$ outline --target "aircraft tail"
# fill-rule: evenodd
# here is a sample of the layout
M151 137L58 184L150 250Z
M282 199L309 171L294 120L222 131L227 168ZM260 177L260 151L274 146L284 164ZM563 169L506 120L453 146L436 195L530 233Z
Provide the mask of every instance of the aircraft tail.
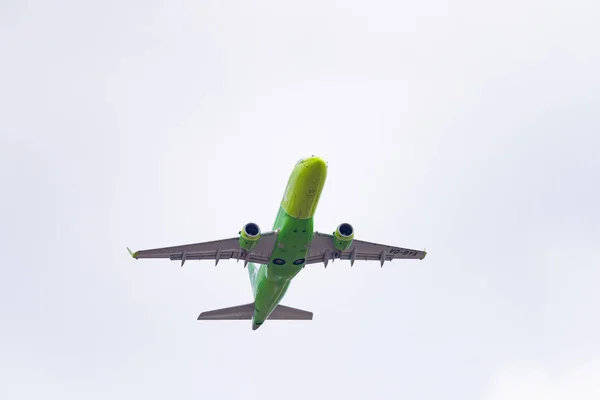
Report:
M198 316L197 320L251 320L254 313L254 303L250 303L242 305L203 312ZM281 305L278 305L271 313L267 319L272 320L313 320L313 313L311 312L298 309Z

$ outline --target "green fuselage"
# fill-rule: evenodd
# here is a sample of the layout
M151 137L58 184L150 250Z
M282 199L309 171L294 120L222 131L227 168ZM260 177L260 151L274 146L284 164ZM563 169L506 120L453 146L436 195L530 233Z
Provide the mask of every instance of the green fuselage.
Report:
M259 328L283 298L293 278L302 270L313 235L314 223L313 219L327 175L327 167L325 162L316 156L298 161L290 177L278 213L273 226L273 230L278 231L278 237L268 264L257 266L251 262L248 269L254 295L255 307L253 318L253 330Z

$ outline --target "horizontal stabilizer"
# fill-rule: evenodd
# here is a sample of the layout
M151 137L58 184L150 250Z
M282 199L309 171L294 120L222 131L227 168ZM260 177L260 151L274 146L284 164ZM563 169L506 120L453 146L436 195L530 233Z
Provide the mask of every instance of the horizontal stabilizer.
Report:
M247 304L226 308L203 312L198 316L197 320L251 320L254 312L254 303ZM274 320L313 320L313 314L314 313L281 305L278 305L272 312L267 319Z
M285 306L279 304L274 310L268 317L269 320L313 320L313 313L306 311Z
M198 320L251 320L253 316L254 308L254 303L250 303L248 304L220 309L209 311L203 312L199 315Z

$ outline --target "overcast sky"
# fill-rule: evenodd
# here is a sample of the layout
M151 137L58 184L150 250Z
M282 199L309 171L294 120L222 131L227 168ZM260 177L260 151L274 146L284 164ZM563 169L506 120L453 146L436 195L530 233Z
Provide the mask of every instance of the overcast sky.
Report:
M0 1L0 240L0 399L326 399L588 400L600 398L600 189L600 46L600 7L596 1L410 1L245 1ZM291 169L299 158L316 154L329 162L328 178L315 219L316 230L331 232L341 221L353 223L358 238L429 251L424 261L395 261L380 268L378 263L311 265L295 279L282 304L315 312L313 322L272 321L252 332L250 321L198 322L199 312L252 301L247 271L234 261L179 264L164 260L132 260L127 251L232 237L250 220L270 230Z

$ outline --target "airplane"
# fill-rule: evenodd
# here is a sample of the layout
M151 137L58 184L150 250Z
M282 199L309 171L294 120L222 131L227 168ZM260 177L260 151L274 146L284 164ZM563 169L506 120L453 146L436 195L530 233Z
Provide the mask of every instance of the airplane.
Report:
M354 239L354 227L346 222L339 224L332 235L313 231L314 217L327 176L327 163L320 157L312 156L299 160L295 165L287 183L272 230L262 233L258 224L251 222L246 223L236 237L219 240L132 252L127 248L133 259L167 259L181 261L181 267L189 260L215 260L215 267L220 260L233 259L242 260L248 270L254 301L243 305L202 312L197 320L252 320L252 330L257 330L267 320L313 320L313 313L279 304L289 288L292 279L307 265L323 263L325 268L336 260L350 260L350 267L358 260L379 261L382 268L385 261L396 259L424 259L427 252Z

